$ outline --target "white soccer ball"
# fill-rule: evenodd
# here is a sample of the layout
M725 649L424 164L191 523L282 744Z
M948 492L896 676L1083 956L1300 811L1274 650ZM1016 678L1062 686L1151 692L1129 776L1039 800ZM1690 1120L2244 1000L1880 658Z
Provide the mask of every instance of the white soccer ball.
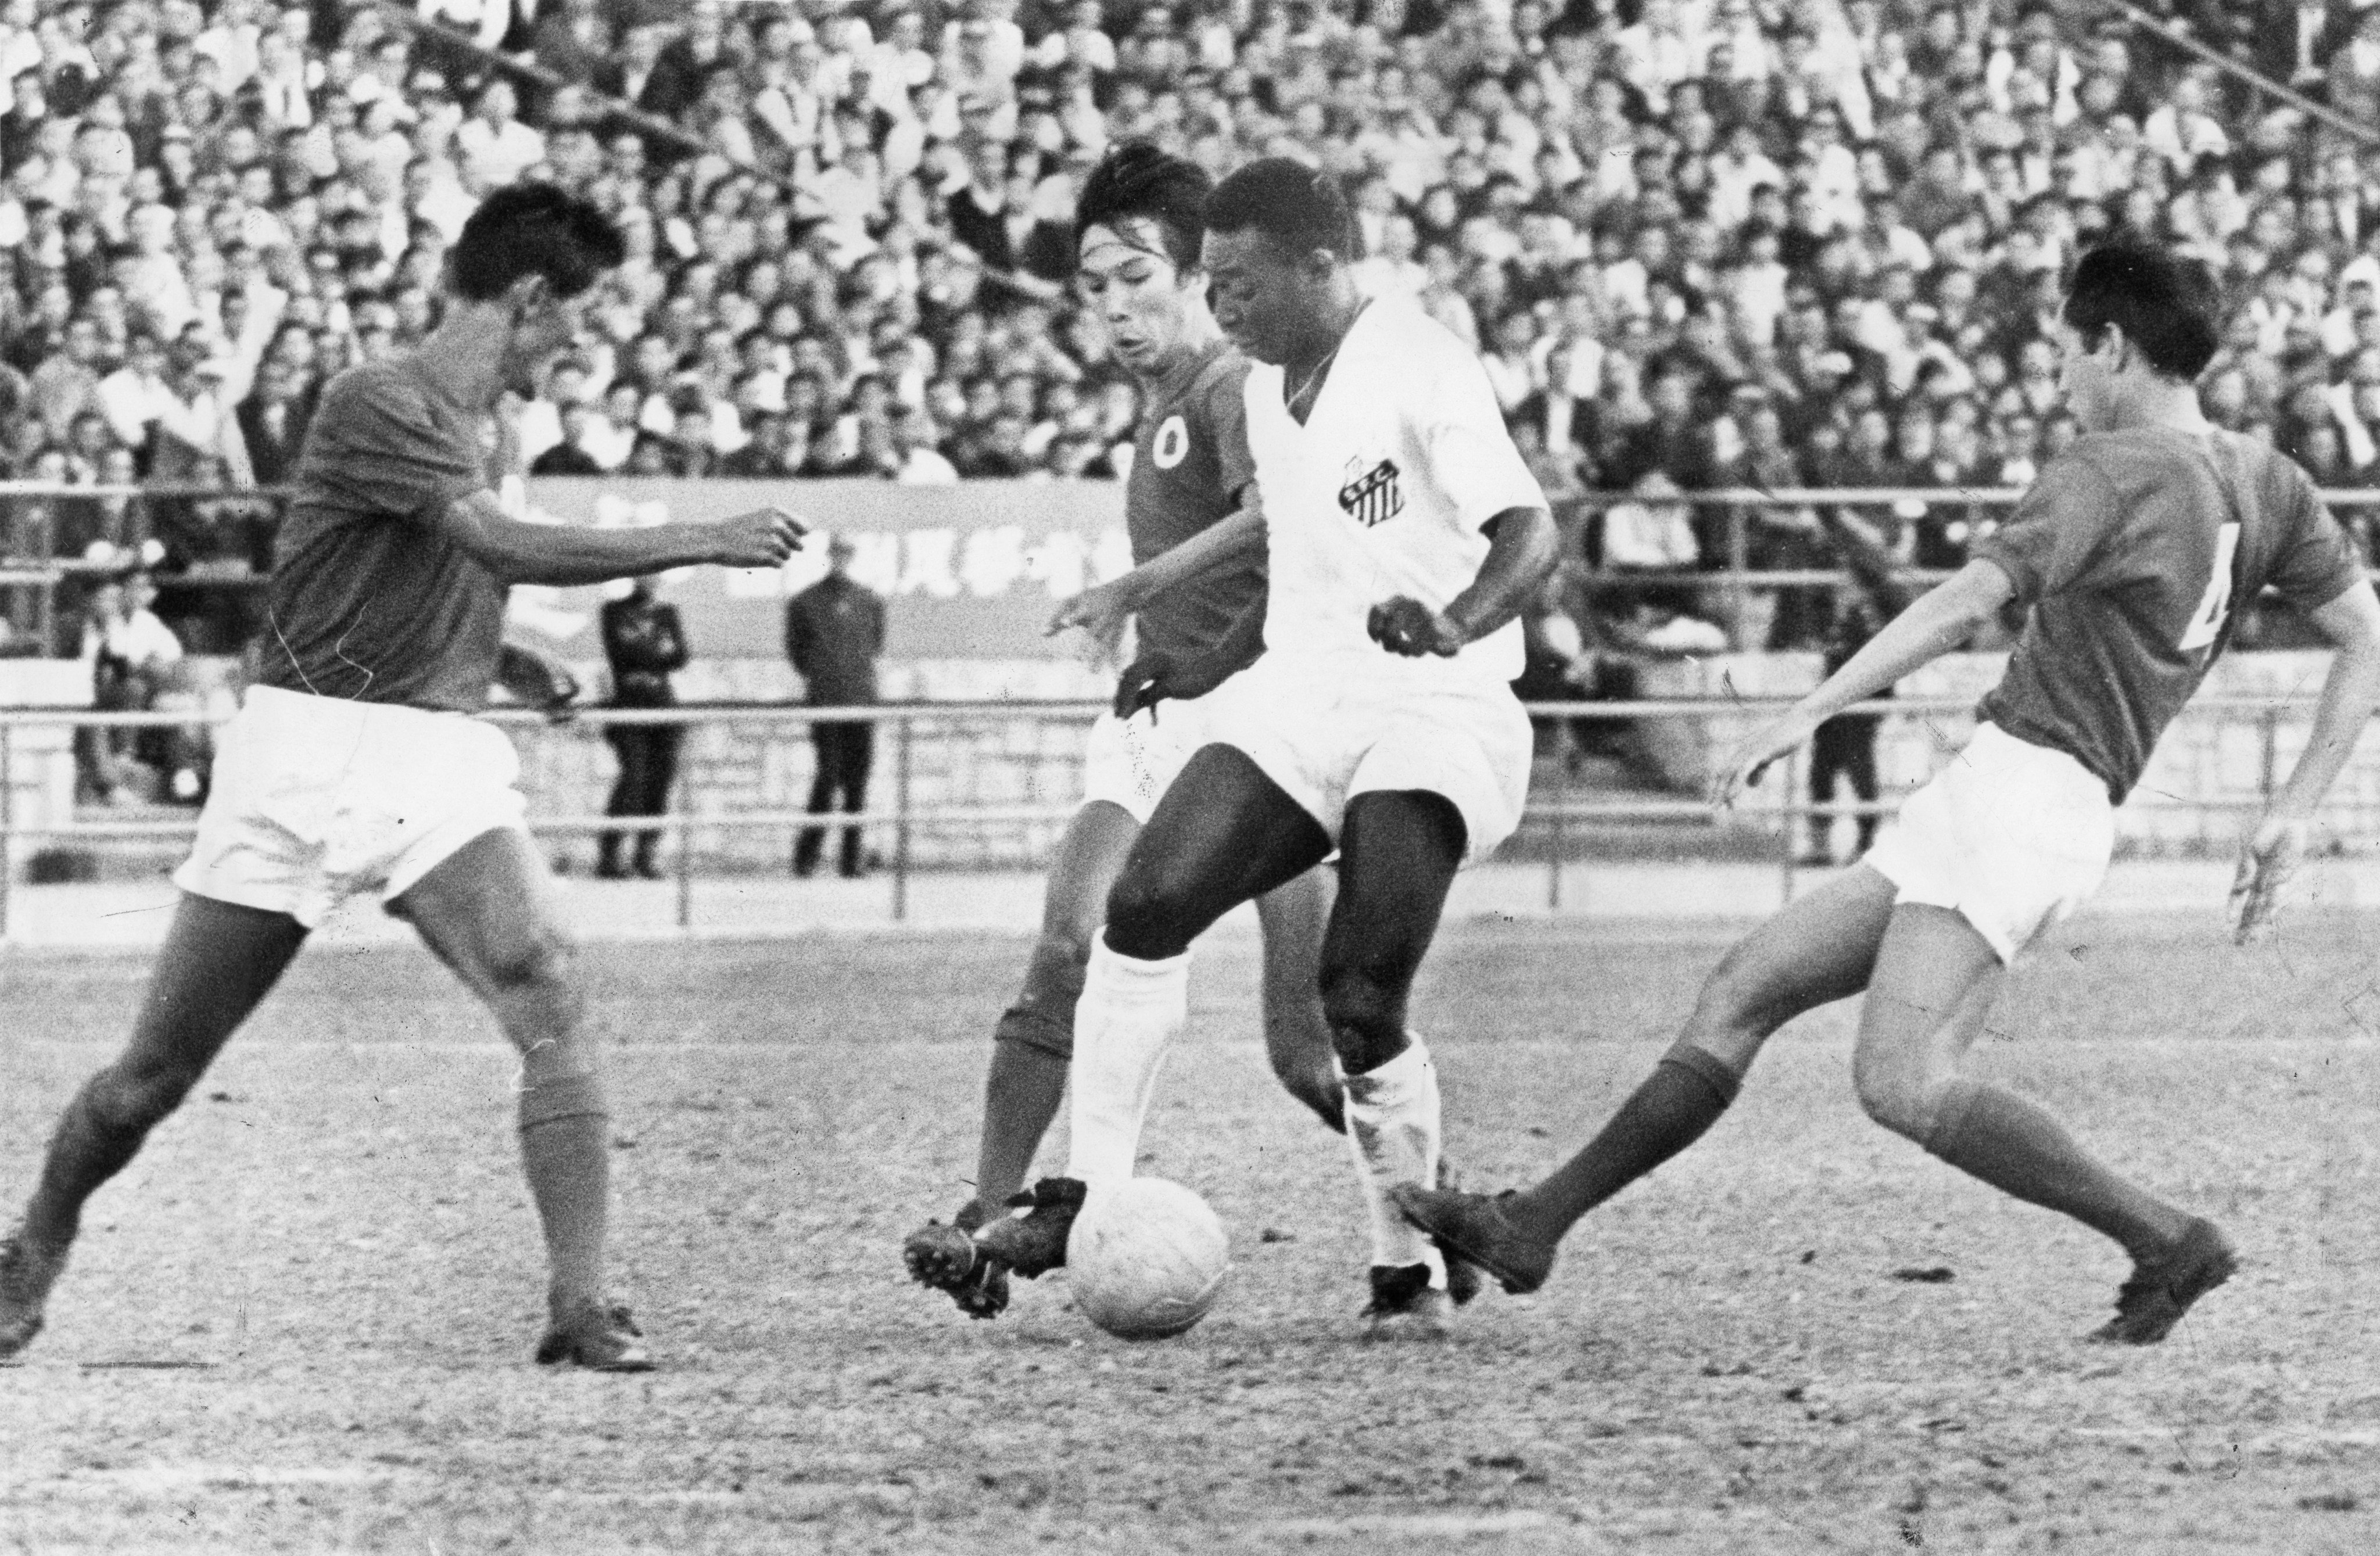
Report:
M1096 1326L1123 1339L1166 1339L1188 1331L1207 1314L1229 1272L1229 1238L1221 1222L1199 1195L1181 1185L1156 1178L1135 1178L1111 1187L1094 1189L1073 1224L1068 1249L1069 1280L1076 1303Z

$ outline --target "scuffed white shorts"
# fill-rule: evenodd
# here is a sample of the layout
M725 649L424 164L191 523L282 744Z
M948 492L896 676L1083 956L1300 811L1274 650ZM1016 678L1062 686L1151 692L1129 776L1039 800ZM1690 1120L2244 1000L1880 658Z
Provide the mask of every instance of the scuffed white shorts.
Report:
M1532 729L1520 703L1504 685L1400 675L1350 674L1339 666L1297 662L1268 654L1204 698L1208 740L1235 748L1320 823L1336 845L1350 799L1366 792L1426 791L1453 803L1466 826L1464 866L1481 863L1517 828L1525 804L1533 753Z
M1206 699L1161 701L1154 711L1142 710L1126 721L1104 711L1093 725L1087 742L1084 802L1102 801L1121 807L1138 823L1146 826L1158 803L1195 751L1208 742Z
M176 886L196 895L290 916L310 929L346 898L376 891L385 905L419 882L430 870L486 832L522 827L526 803L517 788L518 757L503 731L466 714L318 697L257 687L219 735L212 784L191 854L173 877Z
M1939 906L1961 913L2006 964L2043 930L2068 918L2098 889L2107 870L2115 834L2113 808L2104 783L2068 753L2023 742L1987 723L1979 724L1969 743L1904 804L1864 859L1900 888L1896 902Z

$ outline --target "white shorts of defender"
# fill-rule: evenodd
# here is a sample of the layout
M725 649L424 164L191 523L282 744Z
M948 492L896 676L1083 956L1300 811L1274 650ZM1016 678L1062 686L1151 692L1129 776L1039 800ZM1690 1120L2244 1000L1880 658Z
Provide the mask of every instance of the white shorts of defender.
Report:
M353 701L256 687L220 734L210 796L201 813L192 853L173 878L178 887L196 895L290 916L311 929L344 900L370 892L392 902L441 863L486 832L523 826L518 756L502 731L467 714Z
M1388 667L1390 675L1367 674L1325 662L1296 662L1269 654L1205 698L1208 740L1238 748L1339 843L1347 804L1358 794L1420 790L1442 796L1455 806L1465 825L1465 867L1484 861L1518 826L1526 800L1534 742L1527 716L1506 686L1429 674L1439 666Z
M2044 930L2068 918L2097 890L2107 874L2115 835L2113 808L2105 784L2067 753L2024 742L1986 723L1979 725L1968 744L1905 803L1864 859L1900 888L1896 902L1953 908L1968 920L2006 965Z
M1187 700L1169 699L1122 721L1111 712L1101 713L1092 727L1087 744L1084 801L1111 803L1125 810L1137 824L1146 825L1157 805L1194 752L1208 742L1206 699Z

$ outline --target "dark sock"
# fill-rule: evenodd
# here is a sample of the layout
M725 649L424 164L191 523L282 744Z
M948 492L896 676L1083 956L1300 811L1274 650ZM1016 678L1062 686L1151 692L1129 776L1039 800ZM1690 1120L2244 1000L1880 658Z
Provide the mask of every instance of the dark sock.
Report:
M1021 1004L1003 1013L995 1030L993 1055L986 1084L984 1119L977 1177L976 1206L989 1216L1000 1214L1007 1200L1021 1189L1034 1158L1062 1103L1068 1075L1072 1036L1071 1021L1045 1009Z
M1732 1104L1740 1080L1723 1062L1699 1049L1682 1044L1672 1048L1589 1144L1547 1179L1506 1201L1505 1214L1524 1230L1549 1241L1559 1238L1584 1214L1693 1143Z
M2003 1088L1962 1078L1950 1082L1925 1149L1946 1162L2020 1199L2064 1213L2114 1239L2137 1259L2156 1255L2180 1235L2190 1218L2121 1178L2084 1150L2058 1120L2039 1106Z
M552 1290L558 1303L603 1298L604 1249L608 1216L609 1121L601 1082L592 1075L579 1075L548 1081L521 1090L518 1104L519 1133L525 1170L540 1219L549 1254Z
M135 1158L152 1125L112 1121L101 1100L112 1083L112 1073L103 1071L88 1081L61 1115L47 1149L40 1181L23 1216L25 1235L46 1247L62 1248L71 1243L79 1229L80 1210L89 1197Z

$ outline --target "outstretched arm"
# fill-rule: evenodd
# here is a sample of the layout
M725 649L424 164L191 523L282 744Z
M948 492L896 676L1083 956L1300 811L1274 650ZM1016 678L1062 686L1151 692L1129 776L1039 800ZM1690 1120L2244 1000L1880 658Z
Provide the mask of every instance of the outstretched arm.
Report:
M432 526L508 584L583 585L702 563L744 567L780 566L796 547L807 528L792 516L771 507L714 522L629 529L605 529L524 522L505 516L493 492L480 490L438 506L431 513Z
M1264 519L1253 488L1245 491L1241 505L1227 517L1154 558L1105 583L1092 587L1066 601L1049 620L1045 636L1079 626L1111 653L1130 615L1154 599L1191 578L1232 562L1265 544Z
M2360 583L2310 614L2316 626L2337 650L2321 691L2308 740L2283 786L2275 794L2243 847L2229 896L2228 911L2237 942L2245 943L2269 933L2280 890L2301 857L2311 814L2351 756L2357 740L2380 702L2380 599L2369 585Z
M1888 624L1843 666L1734 753L1714 777L1709 796L1715 806L1730 806L1743 788L1755 784L1769 763L1804 744L1820 725L1847 707L1877 694L1916 669L1961 645L1979 625L1992 617L2014 594L2014 583L1999 566L1979 558L1923 596Z

